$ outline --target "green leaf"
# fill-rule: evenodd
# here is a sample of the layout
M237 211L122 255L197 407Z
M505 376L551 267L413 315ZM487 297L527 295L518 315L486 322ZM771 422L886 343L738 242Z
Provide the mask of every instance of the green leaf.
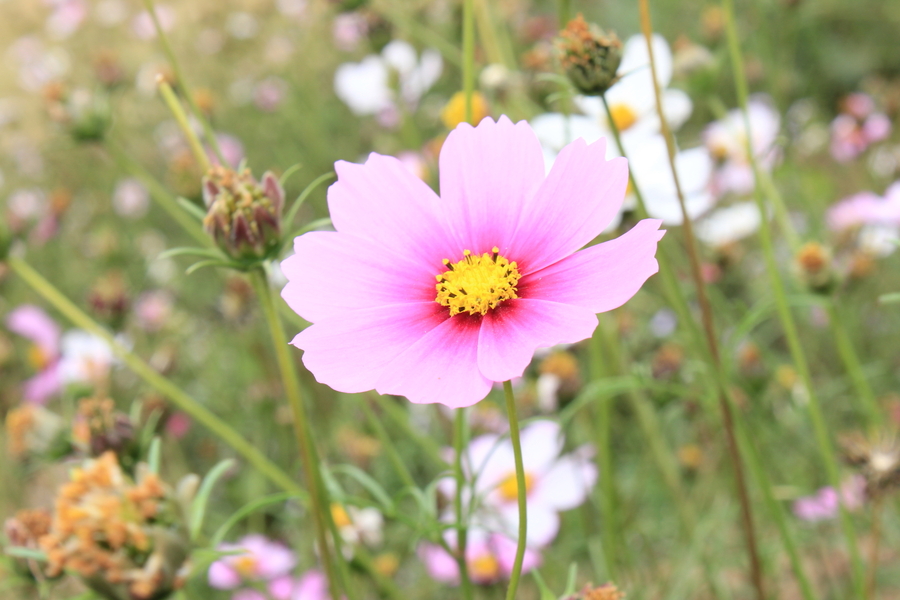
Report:
M299 499L300 495L284 492L257 499L243 506L230 516L218 529L211 539L210 544L213 547L218 546L225 538L231 529L240 521L257 510L295 498Z
M304 167L301 163L296 163L290 167L283 173L279 179L279 184L283 187L291 176L298 171Z
M192 502L190 520L190 539L196 540L200 532L211 493L218 480L230 469L237 463L234 459L225 459L219 463L208 472L204 479L196 496Z
M884 294L878 297L878 302L881 304L890 304L900 302L900 292L890 293Z
M211 248L185 247L178 247L164 251L158 255L157 259L164 259L177 256L197 256L221 259L225 258L224 254L219 250Z
M232 268L240 270L244 269L242 264L231 261L219 260L206 260L195 263L186 269L185 274L189 275L202 268L213 266L219 266Z
M9 546L4 549L5 554L18 558L33 560L40 562L46 562L47 558L46 554L40 550L30 548L15 546Z
M332 468L333 472L338 473L342 473L350 477L356 481L371 494L382 507L383 512L393 513L396 510L393 502L379 483L370 476L358 468L352 465L338 465Z
M311 193L323 182L336 177L335 172L330 172L319 176L308 185L301 193L295 201L283 219L284 226L289 226L293 221L302 205Z
M557 600L556 597L547 585L537 569L533 569L531 573L538 587L540 593L539 600Z
M159 474L160 460L161 442L159 436L154 436L151 442L147 454L147 462L151 473L155 474Z
M193 202L186 198L179 196L176 199L179 206L202 223L202 222L206 216L206 212Z
M567 584L562 597L566 598L571 596L575 594L576 590L577 570L577 563L574 562L570 564L568 572Z

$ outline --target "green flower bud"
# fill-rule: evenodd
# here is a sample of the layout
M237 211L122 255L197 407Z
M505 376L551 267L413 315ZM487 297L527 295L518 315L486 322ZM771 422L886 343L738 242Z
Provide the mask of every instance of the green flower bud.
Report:
M577 90L586 95L602 95L616 82L618 69L622 59L622 43L613 32L606 33L596 25L587 23L580 14L576 18L570 21L556 42L560 55L561 65L565 73Z
M203 179L203 196L208 210L203 226L223 251L236 260L256 260L266 258L281 246L281 220L284 201L284 192L277 178L270 171L264 174L261 183L257 182L248 169L238 172L215 165Z

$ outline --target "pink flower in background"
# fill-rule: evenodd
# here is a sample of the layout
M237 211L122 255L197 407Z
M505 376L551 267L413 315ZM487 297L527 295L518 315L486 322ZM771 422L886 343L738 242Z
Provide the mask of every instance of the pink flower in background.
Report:
M747 129L742 110L736 109L731 111L723 118L708 125L703 133L704 143L718 164L712 183L713 192L720 197L728 193L749 194L754 188L754 179L747 149ZM751 133L750 145L757 163L761 169L771 170L782 156L775 143L780 127L780 117L768 96L755 96L750 99L747 108Z
M503 579L508 579L511 574L517 548L514 540L502 534L489 532L479 527L469 529L466 547L466 563L469 576L474 583L484 585L495 583ZM456 559L437 544L423 543L419 547L417 552L430 576L437 581L454 585L459 585L459 571ZM531 549L526 549L521 573L526 573L540 565L542 557L538 551ZM446 530L444 537L449 547L456 548L456 530Z
M174 304L171 294L163 290L156 290L143 293L137 300L134 307L134 313L139 326L144 330L148 332L156 332L163 328L166 323L171 316Z
M33 345L28 354L29 361L39 373L24 383L23 395L26 401L42 404L46 403L48 399L60 391L62 384L59 368L60 350L60 328L42 309L32 305L21 305L6 316L6 326L12 332L22 336L31 341Z
M241 552L223 557L211 565L208 572L208 583L214 588L227 590L234 589L251 582L273 582L289 575L297 563L295 554L284 545L260 535L248 535L237 543L218 545L217 550L224 552Z
M900 226L900 181L892 184L886 191L883 198L871 192L862 192L853 195L833 205L827 212L827 221L830 228L837 231L861 225L877 225Z
M286 576L273 580L267 588L272 600L329 600L330 596L326 578L322 572L317 570L311 570L298 578Z
M660 221L645 219L622 237L578 251L604 229L620 209L627 181L627 165L623 159L605 160L605 139L590 145L579 139L563 149L546 178L541 145L528 124L502 117L497 123L486 117L477 128L464 123L449 134L440 154L441 198L395 158L372 153L364 165L336 162L338 181L328 189L328 203L336 232L311 232L295 239L295 253L281 264L289 281L281 294L293 310L314 324L296 336L292 343L304 351L303 361L318 380L341 392L354 393L374 389L383 394L403 395L416 403L440 403L453 407L469 406L484 398L494 383L521 376L536 349L588 339L597 325L597 314L623 305L658 268L655 257Z
M146 40L154 39L157 35L153 20L149 12L145 10L135 15L132 21L132 29L134 33L139 39ZM161 4L155 4L155 13L162 29L165 32L169 32L175 24L175 12L170 6Z
M191 430L192 422L190 416L182 412L175 412L166 420L165 427L165 432L175 438L180 439L184 437Z
M347 52L351 52L355 50L368 31L368 23L365 17L361 13L355 12L348 12L337 15L334 20L332 27L332 36L336 47L340 50Z
M593 452L591 446L584 446L572 454L560 456L564 442L560 427L555 421L537 420L524 428L521 435L527 494L528 546L540 548L551 543L558 533L560 524L559 512L575 508L584 502L597 480L597 468L590 458ZM466 450L462 461L472 488L465 489L465 501L474 504L478 521L496 531L504 532L515 538L518 524L517 494L518 490L512 444L508 439L491 433L474 438ZM438 489L447 497L455 496L456 482L451 478L442 479Z
M890 120L884 113L877 112L874 101L869 95L861 93L853 93L843 101L843 111L831 122L831 139L830 150L833 158L840 162L848 162L861 154L872 144L887 138L890 134L892 127Z
M273 112L281 105L287 92L287 83L282 79L278 77L268 77L262 81L255 87L253 95L254 104L261 110L267 112Z
M858 475L850 478L842 484L840 494L832 487L823 487L813 495L797 499L793 505L793 513L803 521L814 522L833 519L838 515L840 502L847 509L852 511L861 507L865 498L865 479Z
M45 3L52 6L53 10L46 20L46 28L49 34L58 39L66 39L78 30L86 17L88 8L85 0L45 0Z
M236 136L225 133L217 133L216 136L219 146L225 159L231 166L236 168L244 158L245 154L243 144ZM211 163L215 165L219 165L219 159L210 148L207 148L207 153Z
M134 178L127 178L121 180L117 183L113 193L112 201L115 212L121 216L132 219L137 219L144 216L148 212L150 199L148 190L140 181Z

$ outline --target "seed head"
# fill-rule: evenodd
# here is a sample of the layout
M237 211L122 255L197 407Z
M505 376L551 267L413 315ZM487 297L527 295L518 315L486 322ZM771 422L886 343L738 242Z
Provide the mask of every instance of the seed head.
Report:
M617 71L622 59L622 43L613 32L606 33L597 25L587 23L580 14L576 18L570 21L556 42L563 70L574 86L582 93L588 95L602 95L617 81Z
M215 240L219 247L231 257L240 260L250 260L266 258L281 245L281 219L284 202L284 192L277 178L270 171L264 174L261 183L257 182L249 170L245 169L239 172L219 166L214 166L203 179L203 195L207 208L207 214L204 220L204 228Z
M796 271L801 282L811 291L818 293L826 294L833 290L837 282L836 274L832 264L832 257L830 251L819 243L813 241L803 245L797 253L795 260Z
M866 493L870 498L887 493L900 487L900 443L895 436L881 436L873 441L860 434L856 433L846 436L840 440L845 462L855 467L866 480Z

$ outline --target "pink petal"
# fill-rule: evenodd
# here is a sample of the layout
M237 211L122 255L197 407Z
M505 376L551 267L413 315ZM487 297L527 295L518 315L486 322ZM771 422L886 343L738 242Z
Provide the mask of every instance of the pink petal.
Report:
M578 306L530 298L509 300L484 315L478 343L478 365L483 376L493 381L505 381L522 375L531 361L536 349L566 343L574 343L590 337L598 322L595 314L588 309Z
M602 232L618 213L624 199L628 176L627 162L624 158L605 159L606 140L602 139L588 146L581 138L564 147L559 154L548 176L535 194L521 209L521 218L508 254L503 255L517 262L524 275L539 270L572 254Z
M312 232L296 238L294 242L295 253L282 262L282 270L289 281L282 291L282 296L291 308L301 316L312 322L344 314L347 310L362 309L387 305L434 301L436 295L435 276L439 272L431 269L407 255L396 254L375 243L354 236L331 232Z
M597 479L597 469L593 463L585 459L573 456L565 456L556 461L550 470L539 478L528 500L557 511L569 510L578 506L586 500Z
M232 589L238 586L241 582L241 578L239 574L222 560L212 563L208 572L208 581L210 586L217 589Z
M517 550L517 545L515 540L501 534L494 534L490 540L495 549L498 561L502 572L508 577L511 575ZM537 551L527 547L523 558L522 571L523 574L540 566L542 559L541 554Z
M459 573L457 561L441 547L435 544L425 543L420 545L417 553L420 559L425 565L426 569L431 577L438 581L454 584L458 584L459 578Z
M357 393L373 389L389 365L407 349L448 318L445 308L434 302L385 306L348 312L320 321L298 334L291 343L304 351L303 362L319 382L345 393ZM405 365L412 370L417 365Z
M23 396L27 401L38 404L44 404L61 390L62 386L58 363L54 363L47 368L26 381L23 387Z
M483 399L491 389L491 382L479 373L477 361L478 338L480 319L463 315L458 315L446 320L423 336L393 360L385 369L375 387L379 393L406 396L412 403L440 403L453 408L469 406ZM446 315L445 309L436 303L430 303L439 309L442 317ZM409 305L404 305L402 310L409 310Z
M460 247L457 252L467 249L476 254L488 252L496 245L504 256L527 202L534 194L544 179L544 165L542 149L537 137L525 121L513 124L505 115L496 122L487 117L476 127L463 123L449 134L441 150L439 164L441 198L448 222L455 231Z
M659 270L655 257L657 242L666 232L658 230L661 220L643 219L628 232L618 238L585 249L549 267L522 279L519 294L523 298L541 299L583 307L595 313L609 311L622 305L634 295L648 278Z
M325 576L320 570L311 570L302 575L297 583L297 588L294 595L294 600L327 600L329 596L327 581Z
M21 305L6 316L6 325L9 330L28 339L36 344L50 358L57 357L60 334L59 327L43 310L36 306L30 305Z
M442 216L440 201L428 185L414 175L396 158L372 153L364 165L340 161L334 165L339 180L328 189L328 204L333 224L337 231L371 241L394 254L403 256L428 268L433 276L445 271L441 262L445 258L456 261L462 250L455 242Z

